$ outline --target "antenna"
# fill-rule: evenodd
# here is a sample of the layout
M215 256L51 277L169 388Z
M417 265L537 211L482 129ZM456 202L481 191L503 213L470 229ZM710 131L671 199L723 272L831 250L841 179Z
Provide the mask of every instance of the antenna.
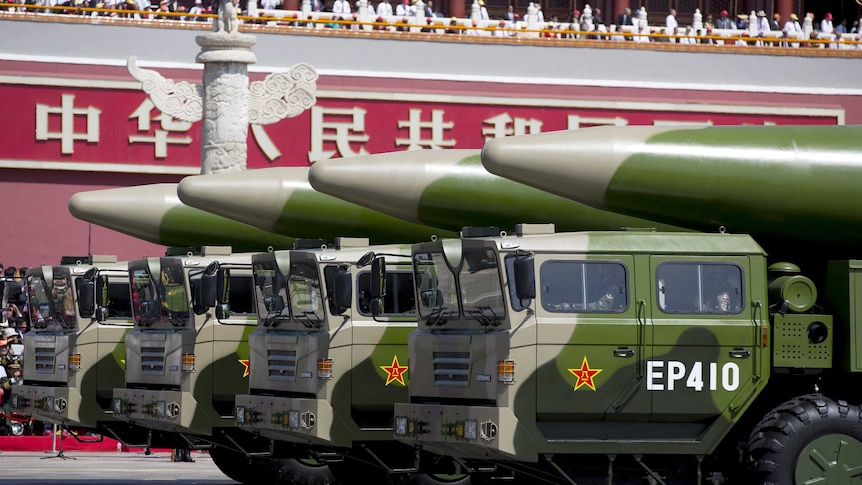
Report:
M90 260L92 260L92 251L91 247L92 241L92 223L88 223L88 244L87 253Z

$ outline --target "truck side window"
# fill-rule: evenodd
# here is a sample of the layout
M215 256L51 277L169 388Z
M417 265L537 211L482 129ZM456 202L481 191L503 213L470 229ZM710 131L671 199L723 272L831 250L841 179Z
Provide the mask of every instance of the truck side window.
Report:
M547 261L540 267L540 284L542 305L547 311L569 313L573 312L616 313L624 311L628 306L627 273L625 265L619 262L581 261Z
M416 313L415 295L413 285L413 273L408 271L386 271L386 286L387 292L383 302L383 316L402 316L407 315L415 317ZM364 316L371 316L371 308L370 287L371 283L370 272L366 271L358 274L358 290L357 295L359 313Z
M742 268L732 263L663 262L659 265L656 271L657 279L656 283L658 306L664 313L737 314L743 310L743 301Z

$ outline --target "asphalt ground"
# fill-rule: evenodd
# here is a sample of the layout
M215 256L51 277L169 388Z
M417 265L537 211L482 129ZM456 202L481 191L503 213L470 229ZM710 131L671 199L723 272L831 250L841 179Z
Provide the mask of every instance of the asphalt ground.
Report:
M96 484L100 485L153 484L179 484L224 485L237 484L221 473L206 453L191 453L195 462L172 462L170 453L158 452L147 456L142 453L65 452L66 459L57 457L57 452L1 452L0 457L0 484L30 485L41 484Z

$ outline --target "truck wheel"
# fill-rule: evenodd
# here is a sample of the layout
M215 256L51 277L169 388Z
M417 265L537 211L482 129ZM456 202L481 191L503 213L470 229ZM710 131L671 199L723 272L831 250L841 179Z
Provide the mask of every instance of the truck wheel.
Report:
M301 483L307 485L324 485L335 484L336 481L327 466L309 463L295 458L248 458L237 452L221 447L215 447L210 450L210 455L219 470L231 479L244 484L286 484Z
M818 393L795 398L775 408L760 421L751 434L748 447L751 460L751 468L759 483L776 485L817 483L821 485L844 485L862 483L862 409L857 405L851 405L841 400L835 401Z
M406 476L404 481L400 482L404 485L470 485L472 482L470 476L462 474L452 475L431 474L417 473Z

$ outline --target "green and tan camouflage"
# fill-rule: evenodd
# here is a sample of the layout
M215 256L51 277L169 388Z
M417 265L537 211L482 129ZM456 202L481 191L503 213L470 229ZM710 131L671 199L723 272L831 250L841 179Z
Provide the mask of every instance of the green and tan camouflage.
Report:
M178 195L184 203L270 232L304 238L323 238L331 241L338 237L367 237L375 244L404 242L408 243L429 239L433 234L442 237L452 237L455 233L443 229L412 223L315 191L308 182L308 167L282 167L223 174L187 177L179 184Z
M862 177L860 150L862 146L862 126L716 126L696 128L628 126L624 127L601 127L495 139L488 142L482 152L483 165L492 173L601 209L709 232L717 232L722 226L729 232L750 234L772 253L792 240L831 249L830 257L837 257L836 249L851 258L862 240L862 213L854 203Z
M237 395L235 417L239 428L277 440L308 444L325 460L342 483L355 483L358 477L373 483L387 483L389 479L383 469L417 472L416 450L393 439L392 414L394 403L408 401L408 335L417 328L409 245L369 246L368 238L337 238L334 248L279 251L255 255L253 259L259 326L248 338L251 355L250 394ZM389 254L391 263L385 271L386 293L381 299L371 294L372 280L382 276L369 267L357 264L369 252ZM374 315L375 305L382 310Z
M238 251L265 250L269 247L290 248L294 238L265 231L185 205L177 197L177 184L155 184L149 185L80 192L70 198L69 209L74 217L153 243L171 246L199 247L205 245L229 245Z
M247 390L248 360L247 338L256 323L251 276L251 253L232 253L230 247L204 246L200 255L193 255L150 258L130 262L128 267L135 329L126 335L126 362L125 385L114 390L112 403L114 414L120 419L149 428L196 437L200 436L213 437L219 428L232 428L233 395ZM213 277L212 268L230 268L230 315L217 315L221 309L203 305L196 296L204 276Z
M112 416L110 402L113 389L124 385L124 337L132 328L131 305L126 262L117 262L116 256L93 256L87 260L68 265L44 266L27 269L26 280L32 329L23 336L25 383L14 387L11 403L16 412L50 423L94 429L108 428L131 439ZM94 271L106 278L104 307L95 299L87 303L78 298L84 287L94 276Z
M314 164L309 171L309 181L316 190L411 222L457 231L466 226L494 226L509 230L524 221L553 222L561 230L614 230L627 227L652 228L659 230L681 230L672 226L600 210L491 174L481 165L480 150L415 150L328 160Z
M538 479L559 483L693 483L854 483L862 469L862 357L862 320L853 297L862 283L862 261L832 261L821 291L791 263L767 264L765 251L748 235L632 231L556 233L547 225L520 225L513 235L468 237L415 244L412 249L420 328L410 336L410 403L395 404L395 437L433 453L458 457L481 479Z

